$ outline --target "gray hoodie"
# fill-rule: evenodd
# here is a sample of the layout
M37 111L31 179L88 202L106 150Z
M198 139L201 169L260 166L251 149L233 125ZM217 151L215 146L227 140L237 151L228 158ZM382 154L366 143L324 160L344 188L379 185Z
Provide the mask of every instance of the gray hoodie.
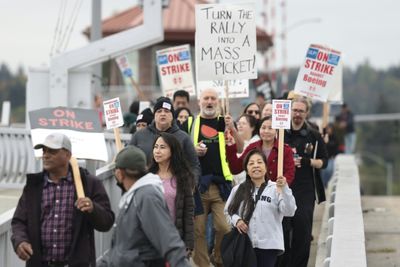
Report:
M185 157L187 160L194 174L196 185L201 172L200 165L197 154L195 150L193 142L190 136L185 132L179 129L179 128L174 120L172 125L166 132L174 135L180 143ZM154 121L146 128L137 132L133 134L129 145L134 145L138 147L145 153L147 158L147 162L150 163L152 159L153 144L160 131L156 130L155 123Z
M186 254L185 244L181 239L177 230L170 217L167 206L164 199L162 183L158 175L148 173L137 181L121 198L119 205L119 214L115 224L111 247L106 256L104 256L98 266L103 267L126 267L131 266L140 267L144 267L148 261L164 259L170 263L171 267L190 267Z

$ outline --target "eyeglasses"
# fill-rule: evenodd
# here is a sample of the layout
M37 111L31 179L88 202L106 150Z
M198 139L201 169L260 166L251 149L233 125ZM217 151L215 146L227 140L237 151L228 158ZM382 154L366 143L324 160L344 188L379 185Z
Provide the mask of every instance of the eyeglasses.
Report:
M250 114L248 115L252 114L256 114L257 115L261 113L257 110L248 110L247 109L246 114Z
M302 114L306 113L306 111L297 109L292 109L292 112L295 113Z

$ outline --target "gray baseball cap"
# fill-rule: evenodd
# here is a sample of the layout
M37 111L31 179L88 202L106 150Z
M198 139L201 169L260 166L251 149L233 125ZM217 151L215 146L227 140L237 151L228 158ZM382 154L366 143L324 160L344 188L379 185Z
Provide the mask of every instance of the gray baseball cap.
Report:
M53 133L47 136L42 144L38 144L34 146L34 149L41 149L45 147L52 149L61 149L63 148L71 152L71 150L72 152L70 139L65 135L60 133Z

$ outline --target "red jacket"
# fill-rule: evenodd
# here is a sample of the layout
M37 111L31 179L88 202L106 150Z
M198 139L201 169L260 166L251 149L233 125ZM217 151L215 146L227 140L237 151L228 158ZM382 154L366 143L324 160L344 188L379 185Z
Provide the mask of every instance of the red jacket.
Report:
M262 149L262 139L253 143L249 144L242 154L238 159L237 154L237 150L236 145L226 145L226 154L229 166L232 174L237 174L243 171L243 162L246 155L252 150L256 148ZM286 144L284 144L283 171L283 175L286 179L289 186L293 182L295 173L295 169L292 149ZM275 140L273 147L271 151L267 160L267 170L266 177L275 182L277 177L278 147L278 142L279 141Z

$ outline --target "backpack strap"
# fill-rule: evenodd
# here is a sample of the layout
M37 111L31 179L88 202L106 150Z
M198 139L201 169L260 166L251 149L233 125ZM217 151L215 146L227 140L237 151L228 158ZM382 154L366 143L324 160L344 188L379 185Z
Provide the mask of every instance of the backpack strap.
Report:
M250 222L250 220L254 211L256 207L257 203L261 197L261 195L263 192L267 184L265 181L260 187L257 193L254 204L254 208L252 212L250 213L249 214L247 218L245 218L245 222Z

